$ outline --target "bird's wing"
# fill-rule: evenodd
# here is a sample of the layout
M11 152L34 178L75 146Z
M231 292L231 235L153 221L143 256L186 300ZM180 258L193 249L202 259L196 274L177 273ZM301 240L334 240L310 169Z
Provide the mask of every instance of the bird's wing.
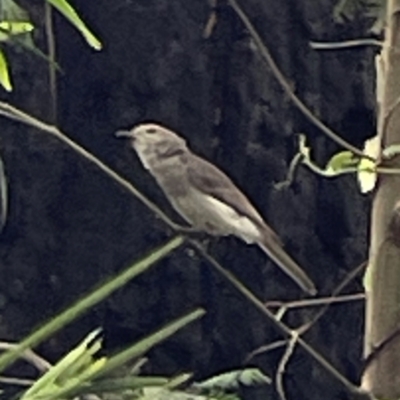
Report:
M190 182L196 189L221 202L229 206L237 213L250 219L260 230L262 237L258 244L264 251L270 257L307 292L314 295L316 291L314 284L301 268L286 252L283 248L282 242L275 232L265 223L260 215L245 196L235 185L227 175L207 161L199 157L192 155L186 159L187 176Z
M241 215L247 217L251 220L259 227L268 232L269 237L273 238L277 243L281 243L280 239L271 228L267 226L261 216L247 198L236 186L226 174L209 162L195 155L187 158L187 172L190 183L200 191L204 192L208 195L230 206Z

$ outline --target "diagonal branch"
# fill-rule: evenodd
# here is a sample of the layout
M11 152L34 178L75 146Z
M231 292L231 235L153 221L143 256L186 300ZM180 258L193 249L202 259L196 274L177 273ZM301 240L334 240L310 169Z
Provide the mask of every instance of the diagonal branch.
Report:
M61 131L56 126L47 124L16 108L4 102L0 102L0 115L30 126L47 133L57 138L97 167L109 177L118 183L136 197L169 226L174 230L184 232L188 229L191 233L192 229L183 227L174 223L165 213L146 197L129 182L118 174L88 151L70 139Z
M298 96L294 93L289 84L277 65L272 56L251 22L250 21L247 16L238 4L236 0L228 0L229 3L235 11L249 32L258 48L263 58L264 58L278 82L295 105L303 114L307 118L327 136L332 140L342 147L361 157L366 158L362 151L343 139L336 133L317 118Z
M82 147L77 144L66 136L56 127L43 122L4 102L0 102L0 114L6 117L20 122L50 134L66 144L86 159L95 165L108 176L126 189L137 198L143 202L147 207L157 215L169 226L173 229L180 231L185 228L180 227L173 222L155 205L143 195L131 184ZM212 257L211 257L197 241L186 237L186 241L193 247L224 277L248 300L279 328L280 330L291 338L297 334L275 316L274 313L267 309L262 301L259 299L230 272L224 268ZM358 387L351 382L343 375L329 362L300 337L296 337L298 343L302 348L350 391L354 393L359 393Z
M282 332L290 337L298 334L290 328L276 317L273 312L267 309L262 301L257 297L244 285L229 271L222 267L213 257L209 255L200 243L191 239L187 239L188 243L200 253L204 259L208 261L216 270L248 300L279 328ZM297 337L297 343L326 370L346 387L351 393L359 393L359 388L351 382L343 375L328 361L320 354L316 351L305 341L301 337Z

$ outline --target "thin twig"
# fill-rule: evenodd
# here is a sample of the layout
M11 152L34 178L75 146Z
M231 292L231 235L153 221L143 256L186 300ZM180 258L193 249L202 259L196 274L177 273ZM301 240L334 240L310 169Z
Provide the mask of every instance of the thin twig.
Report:
M282 320L284 313L293 309L309 307L314 307L324 305L329 305L347 302L365 300L365 293L358 293L358 294L339 296L341 297L328 297L317 299L307 299L288 302L276 301L272 301L265 303L265 307L270 308L279 308L278 312L274 315L280 320ZM243 363L247 363L254 357L268 352L281 347L287 345L287 340L281 340L259 347L248 355ZM299 333L304 334L304 325L295 330L299 332Z
M6 384L19 386L28 387L32 386L35 382L35 381L27 379L25 379L10 377L0 376L0 383Z
M310 41L309 43L311 48L315 50L331 50L344 49L363 46L372 46L380 48L384 47L383 46L383 42L375 39L355 39L351 40L337 42L322 42Z
M56 69L55 65L56 59L56 48L55 43L53 23L52 12L52 6L46 1L44 5L45 9L45 29L47 41L48 56L50 60L48 65L49 71L49 77L51 100L51 122L56 124L57 118L57 90Z
M267 353L271 351L282 347L287 345L288 341L289 340L280 340L258 347L258 348L247 355L244 361L244 365L249 363L251 359L258 355Z
M264 305L269 308L279 308L283 307L288 310L301 308L314 307L324 305L328 305L340 303L364 300L366 295L363 293L357 293L355 294L345 295L337 297L328 296L315 299L306 299L287 302L277 301L269 301Z
M144 357L142 357L134 364L130 370L129 375L139 375L143 366L148 362L148 358Z
M338 294L351 282L353 281L358 274L366 268L367 262L363 262L347 274L343 280L335 289L332 293L332 299L335 299ZM299 328L303 334L313 326L326 312L332 303L330 303L325 305L313 318L312 320L305 324L304 324L302 328Z
M244 285L229 271L222 267L213 257L209 255L200 243L192 239L187 239L188 243L200 253L203 257L206 260L244 296L249 301L262 313L268 317L281 331L290 337L292 337L295 332L282 322L276 318L274 314L264 306L264 303L258 298ZM320 354L316 351L306 342L300 337L297 340L298 344L313 358L324 368L347 388L350 392L357 392L359 391L358 387L351 382Z
M123 178L81 146L70 139L55 126L47 124L4 102L0 102L0 114L6 117L31 126L37 129L45 132L59 139L97 167L108 176L118 183L142 202L148 208L153 212L169 226L174 230L183 232L187 231L191 232L194 230L176 224L162 211L157 206L141 193L129 182Z
M340 146L363 158L369 158L364 155L362 151L349 143L343 139L337 134L318 119L296 94L293 91L290 85L282 73L259 35L247 16L235 0L228 0L229 3L235 11L246 27L256 44L261 54L266 61L275 77L281 86L296 106L303 114L306 117L326 135Z
M26 349L21 355L21 357L30 363L38 369L41 373L48 371L52 366L49 362L42 357L38 355L33 351L29 349ZM9 350L17 348L19 344L18 343L0 342L0 350Z
M274 187L276 190L280 190L285 189L291 186L291 185L294 181L295 175L298 168L302 163L304 156L302 153L298 152L293 158L289 166L288 172L285 180L275 183Z
M207 22L205 27L203 31L203 39L207 39L211 36L214 29L217 23L218 18L217 15L216 9L217 5L217 0L209 0L210 14Z
M281 359L279 363L276 375L276 388L281 400L287 400L285 393L283 382L284 372L285 374L286 367L290 359L293 354L295 348L295 344L297 343L299 336L297 332L293 332L293 334Z

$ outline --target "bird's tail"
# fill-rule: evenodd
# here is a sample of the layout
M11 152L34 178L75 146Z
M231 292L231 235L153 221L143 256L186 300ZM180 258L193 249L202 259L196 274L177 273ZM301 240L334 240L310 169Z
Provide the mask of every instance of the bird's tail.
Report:
M304 271L287 253L279 242L267 236L262 242L258 242L259 247L287 274L305 291L311 295L315 295L317 291L314 284Z

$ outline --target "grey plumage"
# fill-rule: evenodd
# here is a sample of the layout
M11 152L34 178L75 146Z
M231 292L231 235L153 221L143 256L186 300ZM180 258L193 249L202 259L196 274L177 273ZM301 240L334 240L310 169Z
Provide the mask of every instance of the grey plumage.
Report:
M211 163L201 158L190 151L184 139L165 127L155 124L142 124L129 131L118 131L116 136L129 138L143 165L154 177L177 212L189 223L196 228L217 236L235 235L248 243L255 243L304 290L310 294L317 294L314 284L302 269L285 251L280 240L273 230L266 224L261 216L246 197L236 186L228 176Z

